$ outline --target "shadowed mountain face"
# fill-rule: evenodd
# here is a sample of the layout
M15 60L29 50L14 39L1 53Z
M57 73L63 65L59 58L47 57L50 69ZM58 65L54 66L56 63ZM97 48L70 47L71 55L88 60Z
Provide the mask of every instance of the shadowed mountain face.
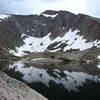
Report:
M10 53L17 56L21 56L27 54L25 53L34 52L50 52L65 51L74 49L83 50L90 48L94 47L92 46L100 47L100 19L85 15L82 14L76 15L72 13L65 11L54 11L48 10L38 15L29 15L25 16L21 15L0 15L0 55L9 55Z

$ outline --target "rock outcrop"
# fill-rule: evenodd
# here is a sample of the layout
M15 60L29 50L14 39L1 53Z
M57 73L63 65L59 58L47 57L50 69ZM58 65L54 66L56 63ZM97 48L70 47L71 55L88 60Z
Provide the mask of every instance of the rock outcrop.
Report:
M27 86L23 83L16 80L12 78L11 78L3 72L0 72L0 100L47 100L47 99L38 93Z

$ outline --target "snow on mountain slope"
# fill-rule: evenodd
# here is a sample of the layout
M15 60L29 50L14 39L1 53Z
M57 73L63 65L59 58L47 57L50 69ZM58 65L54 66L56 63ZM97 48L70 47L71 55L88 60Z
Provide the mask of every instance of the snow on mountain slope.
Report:
M98 55L97 58L100 59L100 55Z
M17 47L16 48L16 52L12 50L10 50L10 54L11 53L17 56L21 56L25 55L25 51L32 52L45 52L43 51L56 52L63 48L60 48L59 46L63 44L61 43L65 43L67 46L64 47L63 51L69 50L71 49L75 49L84 50L92 47L93 46L98 46L96 47L100 48L100 41L88 42L87 43L85 39L82 38L84 37L79 35L76 33L80 31L77 30L73 32L72 32L70 28L69 32L68 32L62 37L60 37L60 36L56 38L53 40L50 39L50 37L51 33L49 33L45 36L41 38L40 38L29 36L26 35L26 37L24 40L24 44L25 43L23 46ZM51 44L56 43L58 42L60 43L56 45L53 50L51 50L47 49L49 45L53 45ZM22 34L21 38L22 36L22 39L24 35L25 36L25 34ZM59 48L57 48L58 46Z
M72 13L65 11L54 11L48 10L38 15L29 15L23 16L25 15L0 15L0 54L1 58L4 54L5 56L12 55L21 56L26 55L33 52L55 52L59 51L64 52L68 50L72 50L72 49L76 50L81 50L81 51L92 47L95 46L99 48L100 46L100 20L99 18L95 18L87 15L81 14L76 15Z
M42 38L38 38L29 36L28 35L26 39L24 39L24 43L26 43L24 45L18 48L17 46L16 49L17 52L10 50L10 54L11 53L17 56L21 56L25 55L24 51L37 52L44 52L44 51L52 41L51 41L49 37L50 36L50 32L48 35ZM44 45L41 45L42 44Z
M58 14L51 15L47 14L43 14L45 13L41 14L46 17L48 17L55 18Z
M99 68L100 70L100 62L97 66L97 68Z
M2 19L6 19L7 18L11 16L9 15L1 15L0 13L0 22Z

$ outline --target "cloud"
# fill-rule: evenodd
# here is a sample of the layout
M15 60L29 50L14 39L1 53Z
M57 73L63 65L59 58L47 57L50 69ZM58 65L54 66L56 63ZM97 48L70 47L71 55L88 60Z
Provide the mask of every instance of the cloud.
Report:
M87 3L87 14L95 16L100 17L100 0L87 0L86 5Z
M0 13L13 13L26 14L35 13L39 13L48 9L55 10L68 10L76 13L79 12L84 12L85 7L84 2L84 0L2 0L4 1L0 2ZM78 5L76 2L77 2L81 5ZM76 5L74 4L76 3Z
M31 0L2 0L4 1L0 2L0 13L16 13L23 14L26 13L24 14L32 13L33 6L32 5L33 1L32 3ZM29 1L29 2L28 3L28 1Z
M4 1L0 2L0 13L8 13L12 14L10 13L23 14L35 14L33 13L39 14L44 11L47 10L65 10L78 14L76 13L81 13L88 14L96 16L100 16L99 12L100 12L99 6L100 2L99 0L2 0Z

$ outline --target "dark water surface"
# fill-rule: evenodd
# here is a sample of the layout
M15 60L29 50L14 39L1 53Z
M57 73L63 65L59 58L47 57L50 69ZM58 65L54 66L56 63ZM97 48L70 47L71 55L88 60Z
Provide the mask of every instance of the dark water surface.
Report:
M4 71L5 72L10 76L22 81L29 85L32 88L46 97L50 99L48 100L66 100L70 98L74 98L87 99L95 97L93 98L97 99L95 98L100 97L100 64L98 63L74 63L76 62L65 64L53 64L45 66L47 65L45 64L40 64L43 66L38 66L38 64L33 65L28 62L21 61L11 62L1 61L0 64L0 70Z

